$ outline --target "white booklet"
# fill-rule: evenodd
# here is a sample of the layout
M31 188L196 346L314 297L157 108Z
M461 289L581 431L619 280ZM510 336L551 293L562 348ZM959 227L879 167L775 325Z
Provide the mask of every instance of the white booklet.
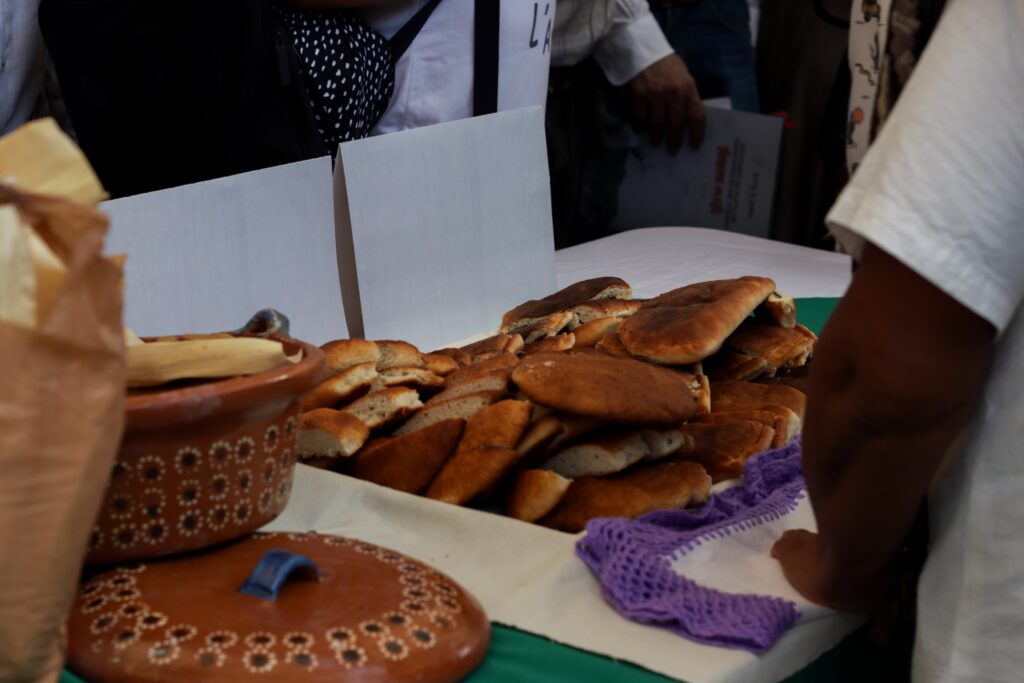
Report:
M783 118L730 110L707 106L705 110L706 120L705 140L697 151L685 146L673 155L663 145L655 147L645 140L632 148L626 160L624 177L618 188L618 212L612 223L613 230L672 225L717 228L762 237L769 236L783 126Z

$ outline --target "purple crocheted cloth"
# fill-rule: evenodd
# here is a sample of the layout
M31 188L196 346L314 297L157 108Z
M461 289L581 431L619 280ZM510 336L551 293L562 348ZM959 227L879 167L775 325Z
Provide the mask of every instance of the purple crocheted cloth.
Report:
M769 649L800 616L795 604L781 598L749 594L732 594L702 586L672 570L670 562L704 542L780 518L795 509L804 487L800 458L799 439L785 447L760 454L747 461L743 485L712 495L702 507L692 510L670 510L654 512L637 519L613 518L592 520L587 526L585 535L576 546L577 554L599 578L605 598L624 616L641 623L665 627L678 634L701 643L761 653Z

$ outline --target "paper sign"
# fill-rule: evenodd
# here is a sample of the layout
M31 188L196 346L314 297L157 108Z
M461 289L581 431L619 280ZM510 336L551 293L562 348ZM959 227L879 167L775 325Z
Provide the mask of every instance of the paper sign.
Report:
M337 239L348 326L353 335L375 339L404 338L425 351L498 325L502 313L525 300L545 296L556 289L552 223L543 111L529 107L341 144L335 172Z
M142 336L231 330L240 327L260 308L272 307L289 316L292 336L317 344L347 336L342 307L335 251L330 159L325 157L105 202L102 207L111 216L111 230L107 243L108 253L126 253L126 324Z
M706 136L698 151L685 147L672 156L663 145L655 147L644 140L631 150L625 165L625 175L618 189L618 213L611 226L616 230L667 225L682 225L725 229L735 232L764 237L769 235L783 122L781 118L706 106Z

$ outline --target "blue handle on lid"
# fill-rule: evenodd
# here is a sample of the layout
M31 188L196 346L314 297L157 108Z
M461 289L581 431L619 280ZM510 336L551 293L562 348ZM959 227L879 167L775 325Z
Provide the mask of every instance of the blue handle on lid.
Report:
M274 601L286 580L292 576L297 570L307 574L311 573L314 579L318 576L319 571L315 563L307 557L281 549L276 548L267 551L259 561L244 584L237 591L262 599Z

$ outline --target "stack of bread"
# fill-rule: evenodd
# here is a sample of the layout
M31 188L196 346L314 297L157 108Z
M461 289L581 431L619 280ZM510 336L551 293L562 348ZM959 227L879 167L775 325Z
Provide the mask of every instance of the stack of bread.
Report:
M298 455L304 461L396 489L455 504L504 509L512 517L570 532L580 531L594 517L640 515L656 509L684 507L705 501L712 483L739 477L750 455L788 443L800 429L806 396L785 382L788 373L807 364L817 337L796 321L795 300L777 293L772 279L756 277L698 283L644 301L632 299L630 286L619 278L606 277L579 282L545 298L524 303L504 315L498 334L466 346L423 354L405 341L340 340L324 345L328 377L305 397Z

